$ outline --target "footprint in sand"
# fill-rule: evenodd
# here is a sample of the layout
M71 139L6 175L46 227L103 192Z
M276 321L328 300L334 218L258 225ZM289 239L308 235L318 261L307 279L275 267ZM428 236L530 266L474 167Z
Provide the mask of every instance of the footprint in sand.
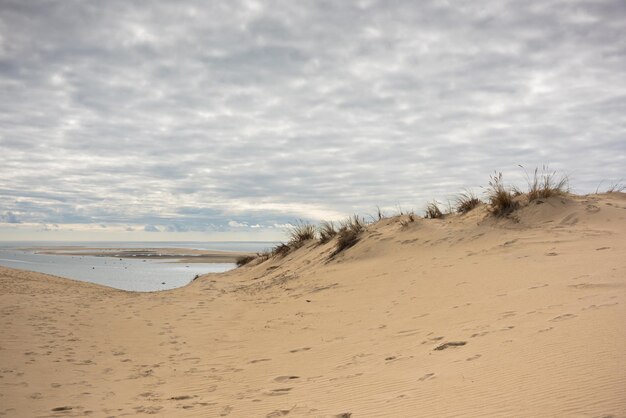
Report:
M280 417L288 415L291 411L292 410L276 410L271 412L266 415L266 418L273 418Z
M62 406L60 407L56 407L51 409L51 411L56 412L70 411L74 408L70 406Z
M433 373L428 373L422 376L423 377L418 378L419 381L423 381L427 380L432 379L435 374Z
M290 388L282 388L274 389L270 391L265 393L265 395L270 396L279 396L288 394L293 388L289 387Z
M307 351L311 349L311 347L304 347L302 348L301 348L290 350L290 353L296 353L302 351Z
M500 319L502 319L514 316L516 315L516 312L514 311L507 311L502 313Z
M479 355L481 354L476 354L476 355L466 358L466 361L472 361L477 359L483 356Z
M550 321L554 322L566 320L575 318L577 315L567 313L567 314L560 315L550 320Z
M193 397L194 396L186 395L180 395L182 396L178 396L170 397L170 400L178 400L176 401L192 399Z
M290 381L295 380L301 378L298 376L279 376L275 378L274 381L281 383L286 381Z
M453 341L451 342L447 342L438 346L434 348L434 350L439 351L444 350L448 348L453 348L466 345L468 343L464 341Z
M263 359L258 359L252 360L248 363L253 364L261 362L271 361L271 359L267 358L261 358Z

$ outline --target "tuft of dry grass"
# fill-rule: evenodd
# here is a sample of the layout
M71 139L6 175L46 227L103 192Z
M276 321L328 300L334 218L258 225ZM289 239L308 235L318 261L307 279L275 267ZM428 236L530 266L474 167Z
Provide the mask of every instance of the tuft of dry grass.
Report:
M534 173L531 179L525 171L528 187L527 197L529 202L542 198L548 198L554 196L562 195L569 192L568 179L565 175L557 179L556 171L550 171L547 166L543 166L540 173L538 168L535 168ZM524 170L524 167L520 165Z
M405 227L408 227L411 222L412 224L415 220L415 216L414 212L409 212L407 218L402 220L401 221L400 223L403 228Z
M606 193L621 193L625 191L626 189L626 185L621 182L621 179L620 181L610 186L606 191Z
M466 190L466 191L458 195L456 199L456 212L460 214L464 214L469 212L481 204L481 201L475 195L471 190Z
M318 227L319 242L322 244L329 242L331 239L337 235L337 231L333 222L331 221L322 221Z
M328 258L332 258L341 252L355 245L359 240L361 232L365 230L365 221L357 215L355 215L345 220L340 223L340 227L338 233L338 239L334 250Z
M271 253L272 257L283 257L287 255L290 252L292 248L288 245L283 243L280 243L272 249Z
M296 225L291 228L289 232L290 239L289 240L289 246L295 249L300 248L307 241L316 238L316 230L315 226L309 223L300 220L296 222Z
M490 176L489 186L486 191L487 196L490 207L490 211L497 216L506 216L518 207L518 203L514 200L514 196L513 192L505 187L503 181L501 172Z
M433 201L426 206L425 214L425 218L429 219L433 219L442 218L443 214L439 207L437 202Z
M243 266L247 264L258 257L250 255L244 255L246 256L241 256L236 258L236 265L239 267Z
M267 250L264 250L264 251L257 253L257 258L259 259L259 263L261 263L267 260L272 256L271 251Z

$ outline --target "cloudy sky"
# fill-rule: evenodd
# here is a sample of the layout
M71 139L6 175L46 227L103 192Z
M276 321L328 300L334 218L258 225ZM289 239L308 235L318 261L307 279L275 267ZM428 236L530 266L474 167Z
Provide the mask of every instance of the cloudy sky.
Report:
M378 205L390 213L398 209L422 211L426 200L445 200L465 188L484 186L495 169L513 183L524 180L519 163L530 169L545 164L570 176L573 190L585 193L626 176L626 4L623 0L557 1L371 1L72 1L0 0L0 239L90 239L170 240L281 239L285 225L298 220L338 219L351 213L372 214Z

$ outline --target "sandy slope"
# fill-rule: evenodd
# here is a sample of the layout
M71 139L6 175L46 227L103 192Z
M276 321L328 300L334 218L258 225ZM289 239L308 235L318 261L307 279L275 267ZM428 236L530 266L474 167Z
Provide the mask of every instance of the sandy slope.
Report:
M440 220L419 220L403 228L396 217L371 226L360 243L332 262L325 261L333 245L317 246L312 243L281 260L272 260L225 274L205 276L184 289L150 294L133 294L38 274L0 268L0 415L14 417L49 416L131 416L153 412L162 416L235 417L323 416L338 417L489 416L539 417L544 416L626 416L626 194L557 198L519 210L516 221L491 219L482 207L464 216Z

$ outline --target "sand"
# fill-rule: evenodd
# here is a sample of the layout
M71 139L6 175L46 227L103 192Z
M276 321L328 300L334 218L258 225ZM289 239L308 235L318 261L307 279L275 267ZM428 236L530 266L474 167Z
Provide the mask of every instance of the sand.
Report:
M552 198L517 211L513 219L493 220L482 207L465 215L433 220L418 219L404 228L396 216L371 225L357 245L328 262L333 243L319 246L312 242L285 257L222 274L203 276L185 288L155 293L130 293L24 271L0 268L0 415L10 417L65 416L134 416L139 415L216 417L429 417L436 416L593 417L626 417L626 198L623 193L578 197Z

